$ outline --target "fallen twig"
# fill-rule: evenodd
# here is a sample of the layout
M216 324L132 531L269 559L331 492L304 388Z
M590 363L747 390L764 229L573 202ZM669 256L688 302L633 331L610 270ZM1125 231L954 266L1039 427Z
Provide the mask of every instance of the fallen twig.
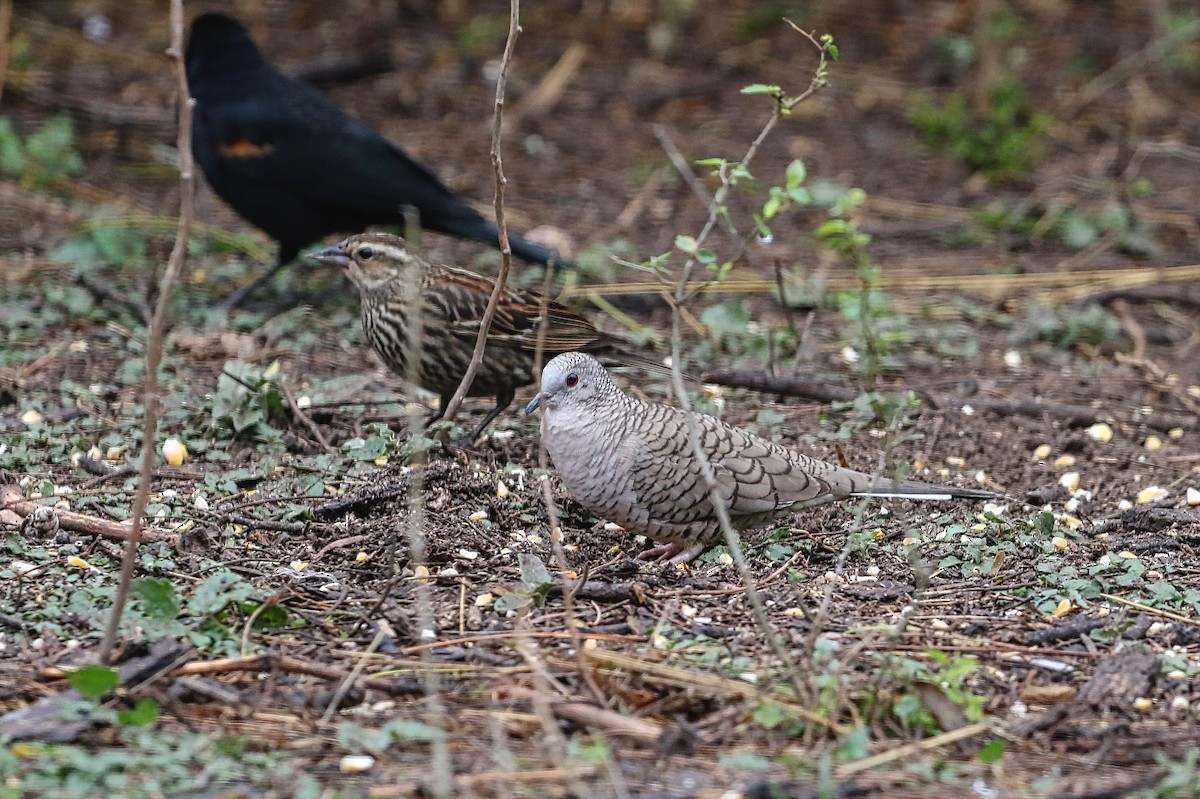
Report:
M504 133L509 133L516 129L525 117L545 118L558 103L570 83L587 57L589 48L581 42L571 42L563 52L554 66L547 70L534 88L524 94L519 103L502 122Z
M332 681L342 681L349 675L347 670L291 656L282 656L271 653L260 654L186 663L173 670L170 675L174 677L221 674L237 672L267 672L276 670L291 673L302 674ZM360 681L363 687L393 696L408 696L421 694L424 688L415 681L395 680L368 676ZM56 680L66 678L67 671L54 667L45 669L38 675L40 680Z
M702 379L706 382L730 387L745 388L766 393L771 393L823 402L852 402L860 393L853 389L813 379L795 376L775 376L765 372L741 369L721 369L704 373Z
M128 541L132 527L126 524L83 514L72 511L55 509L60 528L119 541ZM47 507L24 497L18 487L10 485L0 488L0 508L9 509L24 518L39 508ZM179 534L155 528L144 528L140 537L141 541L152 542L165 541L173 544L178 538Z
M285 381L279 381L278 385L287 403L293 417L299 421L314 437L317 443L328 453L334 455L339 455L340 451L336 448L331 446L320 429L311 418L299 406L294 396Z
M587 649L586 654L588 659L613 668L618 668L644 677L648 675L681 687L700 688L704 693L719 696L745 698L775 706L810 722L826 728L838 735L845 735L848 730L835 722L790 701L785 701L758 687L741 681L672 666L601 649Z
M637 605L646 604L646 586L638 582L620 583L614 583L603 581L587 581L571 586L572 597L604 603L630 602ZM554 597L564 594L562 584L557 584L548 590L548 597Z
M1075 426L1085 426L1096 422L1111 421L1117 418L1116 414L1103 409L1071 404L1064 404L1022 399L991 399L979 397L963 398L929 394L914 390L933 409L961 409L969 407L975 411L985 411L1004 416L1051 417ZM855 390L801 377L785 376L776 377L761 371L734 369L709 371L702 376L705 381L721 385L826 402L851 402L860 394ZM1188 415L1157 412L1151 415L1128 420L1158 430L1170 430L1175 428L1194 429L1200 426L1200 418ZM903 387L896 387L889 390L900 392L908 390Z
M645 721L628 717L584 702L574 701L566 701L553 697L545 697L530 689L517 686L507 686L498 690L499 698L531 702L540 697L545 698L551 711L557 717L590 727L604 730L607 734L631 738L646 743L653 743L658 741L662 731L660 727Z
M82 697L77 690L71 689L39 700L0 717L0 726L9 740L35 740L59 743L71 743L88 730L106 722L93 712L81 713L77 706ZM119 684L127 690L157 678L181 658L187 656L192 647L173 640L163 640L154 645L149 654L131 659L118 666ZM57 668L44 670L43 677L51 672L50 679L64 679L69 671ZM73 705L69 713L67 707Z
M988 718L971 725L947 732L929 739L902 746L837 767L836 776L840 779L917 754L930 751L990 731L994 728L994 722Z
M333 550L354 545L370 540L371 536L365 534L345 537L330 542L315 553L310 559L314 562L319 562L329 552Z
M395 499L405 494L408 489L408 482L403 480L384 484L376 487L367 492L348 496L343 496L323 503L313 508L313 514L320 516L328 516L343 515L352 511L359 511L372 506Z

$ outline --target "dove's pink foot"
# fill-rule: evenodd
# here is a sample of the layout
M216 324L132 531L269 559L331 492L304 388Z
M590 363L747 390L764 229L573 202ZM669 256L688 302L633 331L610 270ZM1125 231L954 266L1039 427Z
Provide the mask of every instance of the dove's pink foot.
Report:
M679 565L691 562L705 550L708 546L698 545L687 547L677 543L668 543L659 545L643 551L635 557L639 560L662 560L667 559L671 565Z

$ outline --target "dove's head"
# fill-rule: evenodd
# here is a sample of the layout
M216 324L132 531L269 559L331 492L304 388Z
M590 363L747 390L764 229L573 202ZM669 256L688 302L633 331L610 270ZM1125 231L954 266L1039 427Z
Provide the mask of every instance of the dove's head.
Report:
M545 365L542 372L541 391L526 407L526 415L539 407L547 411L600 404L621 392L600 362L590 354L579 352L568 352L556 356Z
M420 256L412 252L404 238L384 233L369 233L352 236L331 247L311 253L307 256L322 263L344 268L361 292L365 294L384 287L402 274L406 268L416 265Z

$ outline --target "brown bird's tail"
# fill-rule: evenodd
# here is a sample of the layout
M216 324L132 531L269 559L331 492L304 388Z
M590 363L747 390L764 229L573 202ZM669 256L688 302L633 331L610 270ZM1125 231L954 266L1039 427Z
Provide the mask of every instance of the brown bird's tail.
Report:
M979 499L996 499L999 495L988 490L920 483L915 481L898 481L887 478L862 475L865 479L860 486L856 486L849 496L922 500Z
M625 347L632 346L621 342L614 345L610 340L606 339L601 341L601 346L587 350L607 367L611 367L643 370L662 378L671 379L671 367L663 363L662 359L657 359L629 352ZM697 385L701 383L700 378L685 371L682 375L686 383Z

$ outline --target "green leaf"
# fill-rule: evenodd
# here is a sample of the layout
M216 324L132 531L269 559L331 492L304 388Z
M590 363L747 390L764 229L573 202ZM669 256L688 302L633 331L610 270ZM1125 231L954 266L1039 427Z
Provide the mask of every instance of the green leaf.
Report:
M1055 528L1055 518L1052 512L1046 511L1041 511L1034 515L1032 522L1034 527L1040 532L1048 536L1053 535Z
M719 339L727 336L744 334L750 317L741 299L731 299L718 305L709 306L701 314L701 320L709 329L713 336Z
M765 94L773 96L781 96L782 90L779 86L763 84L751 84L741 89L741 94L752 95Z
M276 604L264 610L256 616L252 626L254 630L265 631L278 630L288 625L289 615L285 608ZM243 609L248 613L253 613L258 606L247 602Z
M138 578L133 580L130 587L133 595L141 601L141 607L146 616L153 619L164 621L170 621L177 617L181 608L175 587L170 581L164 578Z
M114 669L108 666L97 664L88 664L72 671L67 674L67 679L73 688L86 698L95 701L118 686L120 680L118 672Z
M717 756L718 763L732 769L752 771L764 771L770 768L771 764L769 760L759 755L746 751L737 751L733 752L719 752Z
M145 260L146 251L146 240L142 233L114 220L101 220L91 231L91 237L98 249L102 258L108 263L114 265L121 265Z
M821 238L826 238L843 235L847 229L847 221L839 219L832 219L818 226L814 232L815 235Z
M533 600L532 596L526 593L506 593L496 597L492 608L498 613L506 613L510 611L518 611L533 604Z
M813 199L811 192L805 187L791 188L787 193L790 199L797 204L802 205L812 205Z
M344 750L350 752L360 752L364 751L378 754L385 750L392 741L392 737L386 732L380 729L367 728L351 722L346 722L338 725L336 735L338 745Z
M904 694L893 703L893 712L901 721L908 722L920 711L922 707L919 698L913 694Z
M401 719L396 719L383 725L382 730L388 733L394 740L409 741L428 741L445 739L445 730L417 721Z
M753 720L769 731L774 729L784 722L788 718L788 714L781 708L775 705L771 705L763 704L758 706L752 713Z
M837 741L837 756L840 761L851 761L860 760L869 754L870 733L866 725L858 725L852 730Z
M694 237L686 235L678 235L675 239L675 247L685 253L692 254L696 252L698 245Z
M768 220L773 218L778 212L782 204L782 198L776 189L773 189L770 197L764 204L762 210L762 218Z
M1067 246L1078 251L1093 243L1102 233L1093 222L1080 213L1067 213L1061 223L1062 239Z
M154 699L148 697L141 700L131 709L118 711L117 716L119 723L130 726L145 726L155 721L158 716L158 706Z
M789 190L794 189L800 186L805 182L806 176L806 169L803 162L799 159L794 159L788 166L786 170L786 186Z
M0 117L0 173L12 178L18 178L24 173L26 166L26 160L23 147L18 134L13 128L10 119L6 117Z
M253 593L253 587L237 574L226 569L214 573L204 580L196 589L188 603L188 611L194 615L211 615L219 612L232 602L240 602L249 598Z
M982 762L988 764L997 762L1003 757L1006 748L1005 741L999 738L990 740L981 747L977 755L978 759Z
M546 585L552 585L554 581L543 561L535 555L527 553L518 553L518 563L522 582L526 588L536 589Z

